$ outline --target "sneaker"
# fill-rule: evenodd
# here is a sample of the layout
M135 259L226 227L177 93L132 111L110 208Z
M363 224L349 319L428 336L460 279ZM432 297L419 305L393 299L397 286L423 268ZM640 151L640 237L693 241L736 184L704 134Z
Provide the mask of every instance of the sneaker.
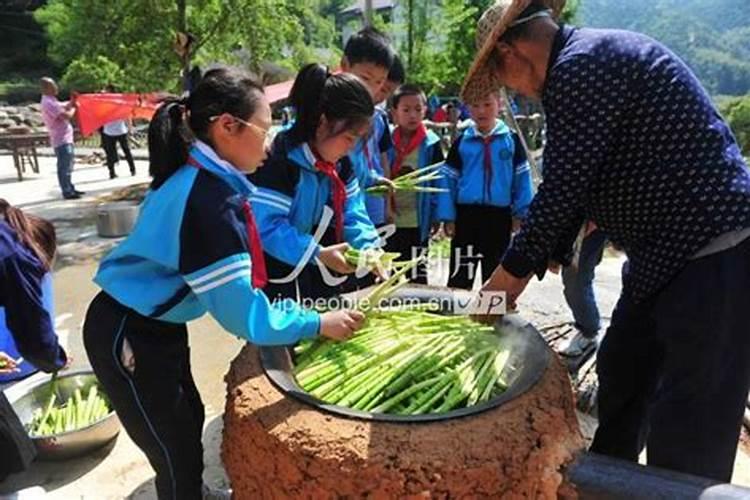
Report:
M557 350L560 355L573 358L581 356L597 344L597 338L595 337L591 338L584 336L579 330L573 337L565 340L558 346Z

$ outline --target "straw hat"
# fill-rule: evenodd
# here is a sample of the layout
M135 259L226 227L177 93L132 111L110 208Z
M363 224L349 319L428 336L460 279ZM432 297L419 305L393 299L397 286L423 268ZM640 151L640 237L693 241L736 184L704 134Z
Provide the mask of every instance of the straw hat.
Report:
M496 80L494 68L489 59L498 40L532 2L532 0L497 0L494 4L485 11L478 22L476 37L477 54L464 81L461 96L465 102L471 102L500 89L501 85ZM542 0L538 2L552 10L552 18L557 19L565 6L566 0Z

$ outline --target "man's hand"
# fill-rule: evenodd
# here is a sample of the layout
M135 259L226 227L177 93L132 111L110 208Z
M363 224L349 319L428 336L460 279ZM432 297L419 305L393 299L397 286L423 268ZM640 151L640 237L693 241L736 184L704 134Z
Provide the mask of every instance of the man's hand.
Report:
M516 301L525 289L533 274L529 274L526 278L518 278L514 276L507 271L500 265L495 270L488 281L482 286L482 291L493 292L506 292L506 306L507 310L512 310L516 308ZM472 317L475 320L488 324L492 324L497 318L493 316L480 315Z

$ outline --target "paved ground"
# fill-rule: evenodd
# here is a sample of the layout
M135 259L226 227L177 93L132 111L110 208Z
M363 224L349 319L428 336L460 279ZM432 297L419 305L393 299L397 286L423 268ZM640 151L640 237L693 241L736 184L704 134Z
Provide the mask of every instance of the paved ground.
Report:
M29 174L25 182L17 183L9 156L0 156L0 196L35 213L53 220L58 228L61 247L55 276L56 316L61 340L74 359L73 369L88 366L82 346L80 329L88 302L97 291L91 280L96 269L98 258L118 242L97 237L95 224L97 197L131 184L147 182L145 162L138 161L138 176L109 180L106 169L100 166L86 166L77 170L73 177L77 187L89 193L80 201L60 201L54 171L54 161L50 158L41 158L41 175ZM48 493L46 498L66 500L82 498L91 499L128 498L145 499L154 498L153 473L144 457L123 431L112 448L82 459L58 463L35 463L31 469L0 484L0 495L28 486L41 485ZM206 405L206 424L204 436L206 471L203 477L208 483L218 487L226 486L226 479L220 462L221 418L224 402L224 375L230 362L243 343L223 331L213 320L205 318L192 324L190 330L193 369L197 384ZM553 276L542 282L533 282L520 303L521 313L541 328L570 320L570 316L562 297L560 278ZM619 293L621 258L609 256L597 270L596 287L603 316L608 318ZM750 461L744 453L739 454L735 475L735 483L750 485ZM595 420L587 419L581 423L585 433L590 434L596 426ZM447 277L436 269L432 277L436 284L443 284ZM120 169L126 173L124 164Z

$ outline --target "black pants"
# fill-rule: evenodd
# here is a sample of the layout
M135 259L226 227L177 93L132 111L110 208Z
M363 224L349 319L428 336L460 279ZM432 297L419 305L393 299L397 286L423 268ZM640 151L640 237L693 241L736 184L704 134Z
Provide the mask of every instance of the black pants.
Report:
M743 413L750 383L750 324L746 318L750 306L750 239L735 248L690 262L673 281L648 304L634 305L624 298L620 299L598 354L599 398L599 426L591 449L595 452L634 461L646 445L649 464L728 482L731 478Z
M476 205L458 205L456 213L455 234L451 244L451 253L449 267L449 287L467 289L471 289L476 275L478 263L482 263L482 281L486 281L499 264L510 242L512 229L512 213L509 207L499 207Z
M203 450L201 439L204 420L204 407L192 377L186 326L182 324L171 324L144 317L118 303L102 291L89 306L83 330L85 347L92 367L129 436L146 455L156 474L156 489L160 500L200 499L202 494ZM135 369L131 374L121 362L120 355L124 339L130 344L135 360Z
M36 456L36 449L27 432L3 392L0 390L0 481L4 480L8 475L26 470Z
M118 161L117 143L118 145L118 142L122 149L130 169L130 173L134 175L135 173L135 166L128 141L128 134L124 134L116 136L112 136L102 133L102 146L105 151L108 170L109 170L110 176L114 176L114 166Z
M397 228L395 232L386 242L386 250L389 252L397 252L401 254L398 260L406 261L417 257L427 252L429 242L421 240L419 228ZM426 262L423 260L420 264L411 270L406 276L412 283L421 284L427 284L427 269Z

